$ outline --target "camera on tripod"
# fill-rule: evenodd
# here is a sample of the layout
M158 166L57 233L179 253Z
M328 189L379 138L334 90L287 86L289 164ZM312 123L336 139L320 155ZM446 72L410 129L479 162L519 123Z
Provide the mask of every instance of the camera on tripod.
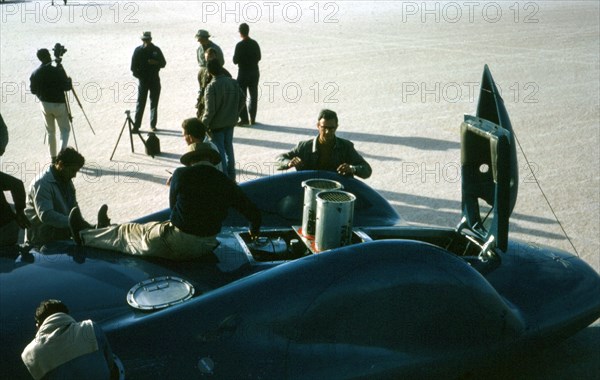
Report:
M54 54L56 63L59 64L60 64L62 60L62 56L67 52L67 50L64 45L61 44L57 42L54 46L53 50L52 48Z

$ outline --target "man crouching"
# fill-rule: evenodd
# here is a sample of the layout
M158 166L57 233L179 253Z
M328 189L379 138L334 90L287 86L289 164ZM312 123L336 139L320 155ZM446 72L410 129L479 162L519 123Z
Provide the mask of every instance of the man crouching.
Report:
M220 231L222 222L227 216L228 208L233 207L245 216L250 222L250 236L259 236L261 217L260 212L236 183L213 166L221 161L220 154L207 143L193 143L188 148L188 152L179 159L185 166L175 170L170 185L170 196L169 200L171 212L170 219L164 222L128 223L87 230L78 208L73 208L69 217L69 223L75 241L81 245L117 251L128 254L161 257L173 260L186 260L200 257L211 253L218 244L216 236Z

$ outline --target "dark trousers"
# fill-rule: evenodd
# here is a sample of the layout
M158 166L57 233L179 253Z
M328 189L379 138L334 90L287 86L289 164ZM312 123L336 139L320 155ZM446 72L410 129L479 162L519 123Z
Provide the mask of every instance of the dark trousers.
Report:
M134 127L136 130L140 128L148 95L150 92L150 124L152 129L156 128L157 122L157 111L161 89L160 78L149 80L139 80L138 95L135 118L134 123Z
M251 123L255 121L257 112L258 88L258 83L259 81L257 77L255 80L238 79L239 85L245 98L248 99L249 94L249 109L244 101L244 106L240 112L240 116L241 122L249 122L248 115L249 114Z

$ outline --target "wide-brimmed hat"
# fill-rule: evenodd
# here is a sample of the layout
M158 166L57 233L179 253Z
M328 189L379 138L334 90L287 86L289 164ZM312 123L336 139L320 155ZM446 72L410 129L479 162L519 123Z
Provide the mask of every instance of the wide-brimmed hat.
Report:
M188 146L188 152L183 155L180 159L180 162L184 165L188 166L194 159L207 160L214 165L220 164L221 160L221 156L219 152L213 148L210 144L206 143L193 143Z
M208 31L201 29L196 33L195 37L198 38L209 38L211 37Z
M151 40L152 38L151 33L150 31L147 31L143 32L143 33L141 37L142 40Z

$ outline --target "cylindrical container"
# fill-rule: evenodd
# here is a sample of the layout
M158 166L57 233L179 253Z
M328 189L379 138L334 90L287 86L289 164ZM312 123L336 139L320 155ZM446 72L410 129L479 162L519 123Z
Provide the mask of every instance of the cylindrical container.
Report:
M322 191L317 194L316 228L315 241L315 247L318 251L322 251L350 244L351 241L355 196L348 192L337 190L331 191Z
M302 182L302 187L305 189L304 194L303 210L302 229L301 234L307 237L312 237L315 233L316 207L316 195L320 192L326 190L334 190L343 188L342 184L336 181L324 179L311 179Z

